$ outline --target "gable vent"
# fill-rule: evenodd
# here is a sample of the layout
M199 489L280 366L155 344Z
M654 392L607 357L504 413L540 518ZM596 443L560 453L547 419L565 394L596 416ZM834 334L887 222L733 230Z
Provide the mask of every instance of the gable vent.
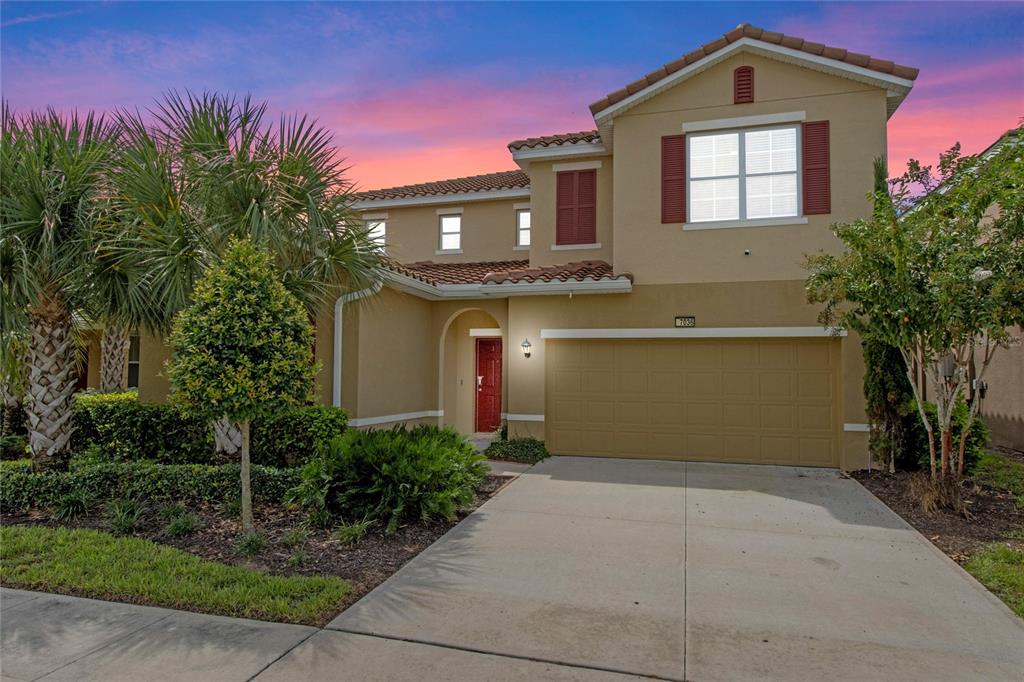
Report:
M742 66L735 69L734 74L734 103L750 103L754 101L754 94L753 67L749 66Z

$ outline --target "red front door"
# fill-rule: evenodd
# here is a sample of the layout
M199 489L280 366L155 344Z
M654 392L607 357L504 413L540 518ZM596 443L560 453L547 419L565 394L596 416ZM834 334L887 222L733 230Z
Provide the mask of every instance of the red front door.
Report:
M500 338L478 338L476 344L476 424L475 428L477 432L492 432L500 428L501 402L502 343Z

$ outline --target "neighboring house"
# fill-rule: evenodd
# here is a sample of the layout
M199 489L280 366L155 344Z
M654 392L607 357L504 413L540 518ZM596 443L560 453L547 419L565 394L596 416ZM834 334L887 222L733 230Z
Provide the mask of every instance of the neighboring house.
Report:
M553 453L861 468L868 465L860 340L834 335L817 324L818 307L805 302L803 254L842 248L828 226L869 214L873 159L886 155L886 122L910 91L918 69L743 25L590 105L597 130L516 140L508 146L518 170L360 193L357 206L398 262L382 291L347 297L316 321L320 400L346 407L355 426L415 423L451 424L465 432L493 431L505 419L511 434L543 437ZM143 399L160 399L168 390L160 373L166 352L159 340L143 338L139 389Z

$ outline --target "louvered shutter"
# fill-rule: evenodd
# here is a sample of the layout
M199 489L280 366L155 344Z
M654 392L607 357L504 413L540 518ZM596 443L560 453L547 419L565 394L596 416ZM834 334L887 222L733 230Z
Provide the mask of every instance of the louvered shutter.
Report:
M577 221L576 244L591 244L596 242L596 169L577 171Z
M662 179L661 204L662 224L686 222L686 150L685 135L662 136Z
M753 67L747 66L742 66L735 69L734 74L734 103L750 103L754 101L754 84L753 80L754 72Z
M831 213L830 191L829 121L817 121L815 122L805 122L802 126L802 149L803 211L804 215L827 214Z
M556 244L569 244L576 243L577 231L577 203L576 172L559 172L556 176Z

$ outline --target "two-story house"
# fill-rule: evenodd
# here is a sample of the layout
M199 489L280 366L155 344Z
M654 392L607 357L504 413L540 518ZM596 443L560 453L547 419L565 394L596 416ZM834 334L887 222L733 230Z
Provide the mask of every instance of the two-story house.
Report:
M828 226L868 213L873 160L886 154L886 122L910 91L918 70L869 56L743 25L590 105L596 129L513 141L507 146L518 170L363 192L356 206L397 262L382 289L343 296L316 324L321 400L348 408L355 426L413 423L450 424L467 433L493 431L506 419L511 435L537 435L557 454L806 465L852 469L868 466L860 341L820 327L816 307L805 302L803 254L841 248ZM158 370L166 352L156 340L142 340L139 382L142 398L160 398L167 390Z

